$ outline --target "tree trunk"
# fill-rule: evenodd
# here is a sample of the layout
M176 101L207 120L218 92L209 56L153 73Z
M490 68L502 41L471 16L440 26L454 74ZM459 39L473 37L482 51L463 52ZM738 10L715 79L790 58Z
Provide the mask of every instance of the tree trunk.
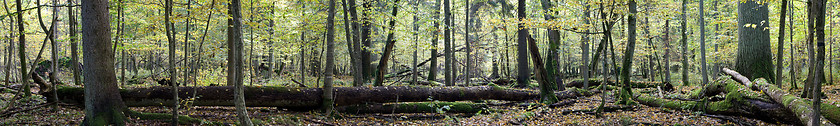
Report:
M558 53L560 41L560 32L555 28L550 28L547 30L548 34L549 48L547 52L548 53L546 57L545 63L546 74L545 72L547 78L545 78L550 89L555 90L565 90L562 84L560 74L558 70ZM558 13L550 9L553 7L553 6L550 0L541 0L542 6L544 13L545 20L553 20L555 17L551 15Z
M16 6L18 14L17 15L17 23L19 39L18 44L19 57L21 69L20 68L21 74L21 81L24 86L23 88L24 94L25 97L31 96L30 86L29 79L26 62L27 59L26 54L26 45L25 47L26 41L24 23L22 16L24 14L22 8L22 4L21 0L16 0Z
M706 58L705 33L706 33L705 28L705 23L704 4L704 0L700 0L699 4L700 8L700 20L700 48L700 54L701 62L700 60L701 69L702 85L705 85L709 83L708 76Z
M527 40L528 36L528 32L524 22L521 21L526 20L527 16L525 13L526 5L525 0L518 0L517 11L517 17L519 20L517 23L517 30L518 28L517 37L517 64L518 74L517 83L517 87L526 87L530 82L530 69L528 65L528 44Z
M82 14L82 35L84 55L85 82L87 82L83 91L86 97L83 97L84 101L90 101L85 103L85 118L82 125L125 125L126 118L123 111L128 109L120 96L119 89L115 82L117 82L114 67L114 51L111 47L111 37L109 13L107 0L85 0L81 2ZM18 26L22 26L21 21ZM20 7L20 3L16 6Z
M682 9L681 13L682 21L680 22L681 28L681 32L680 30L681 37L682 53L680 54L682 58L681 57L682 64L679 66L682 66L682 70L681 68L682 74L682 85L686 85L689 83L688 80L688 60L689 60L687 56L687 36L686 32L687 26L687 16L686 16L688 12L686 9L687 4L687 0L683 0L682 3Z
M175 38L174 23L171 22L170 18L172 14L172 0L166 0L165 11L165 26L166 37L168 41L169 45L168 53L169 61L168 65L169 75L169 80L171 84L172 88L173 99L172 100L176 103L179 101L178 94L178 90L177 71L175 68L176 59L175 53L177 44ZM171 124L176 125L178 120L177 117L178 113L179 104L171 104L173 105L172 110L173 115L173 119Z
M253 125L250 119L247 111L246 106L243 81L243 55L242 51L243 47L241 25L241 4L240 0L231 0L229 4L229 9L228 13L232 17L228 19L228 24L227 35L228 39L227 43L229 48L228 55L228 71L227 84L233 86L233 102L235 105L237 117L239 124L245 126L249 126ZM230 96L231 93L228 93L227 96Z
M590 71L588 66L585 64L589 62L589 39L589 35L587 34L582 34L581 37L581 45L580 47L582 51L581 54L581 62L584 63L579 66L581 70L580 71L581 77L584 78L583 88L588 90L588 79L590 78L589 71ZM585 8L585 9L582 16L581 17L585 24L590 24L590 20L587 19L590 15L590 9L589 11L590 6L586 3ZM590 28L586 28L585 32L590 32ZM593 66L597 66L597 64L593 64ZM598 59L592 59L595 60L600 60ZM600 53L602 52L597 52Z
M665 63L664 67L665 71L663 76L665 76L663 81L666 82L670 83L671 81L671 63L670 65L671 57L671 43L669 32L670 28L669 26L670 24L670 20L666 19L665 21L664 36L664 40L665 47L663 57Z
M779 24L778 37L776 63L776 79L774 83L775 83L777 87L781 87L781 83L783 72L782 74L783 66L783 62L784 54L783 50L784 46L784 40L785 20L787 5L787 0L783 0L781 1L782 3L780 8L779 19ZM790 81L793 82L793 80Z
M377 69L378 74L376 74L376 80L374 84L374 86L383 86L384 80L384 75L386 72L386 67L388 63L389 58L391 58L393 50L393 48L395 45L396 41L394 37L394 34L396 30L395 27L396 19L391 19L389 22L389 28L392 31L388 33L387 38L387 43L384 49L383 55L382 56L379 61L378 70ZM400 0L395 0L395 4L393 8L392 6L391 14L393 17L397 17L398 10L398 6L396 6L396 3L399 3Z
M621 92L619 96L620 101L617 102L620 104L631 104L631 95L632 97L630 78L632 71L633 54L634 54L636 35L636 18L635 14L637 13L635 0L628 1L629 9L628 7L630 13L627 19L628 31L627 45L625 50L622 64L621 77L621 82L624 83Z
M822 123L822 125L835 125L831 123L839 121L840 121L837 112L837 107L829 104L825 104L822 106L816 108L834 108L826 110L833 110L834 113L828 112L819 117L822 122L817 121L818 122L812 122L814 117L815 112L815 106L809 106L806 99L800 98L790 94L774 85L769 84L767 80L760 78L752 82L746 77L735 71L725 68L724 67L723 72L731 76L736 80L742 84L754 90L758 90L762 92L773 100L789 109L791 111L796 115L803 125L815 125L813 124L820 125L818 123ZM832 118L831 122L830 121L825 118Z
M814 28L816 33L817 51L815 69L815 75L820 79L814 79L812 96L813 104L813 111L810 123L809 124L813 126L819 125L835 125L827 122L826 120L820 118L821 109L821 102L820 102L822 98L821 93L821 85L825 79L824 80L825 45L825 34L826 4L826 0L812 0L808 3L812 4L810 11L814 16L815 24ZM824 122L820 123L822 119Z
M437 76L438 64L437 60L438 54L437 50L439 31L440 27L440 23L438 21L440 17L440 7L441 1L439 0L435 0L435 4L433 6L434 10L432 15L435 20L432 21L434 30L432 30L432 36L430 53L431 57L431 63L429 66L429 73L427 79L427 81L435 81Z
M769 23L762 23L760 22L768 20L768 7L762 4L756 3L756 1L748 1L746 2L740 2L738 6L738 26L750 26L748 27L738 27L738 36L742 39L738 39L738 52L735 66L737 71L743 72L745 76L751 79L760 78L767 78L772 81L774 80L773 65L771 59L769 31L764 29L769 26Z
M58 59L59 55L58 51L59 47L58 43L56 40L57 26L58 18L57 13L58 15L58 7L53 7L52 10L52 15L56 15L57 16L53 16L52 20L51 29L53 29L51 34L49 35L51 43L51 58L53 62L51 62L50 74L48 75L50 82L54 84L58 84L61 83L58 79L57 77L59 72L58 71ZM57 99L57 95L55 92L51 93L46 97L51 97ZM59 105L55 104L52 106L54 110L58 110L58 106ZM57 5L57 0L52 0L52 5ZM55 86L50 86L51 89L46 89L49 90L54 90Z
M326 111L326 115L331 115L334 108L333 103L334 105L333 84L334 68L335 66L334 61L335 59L334 54L335 46L334 48L335 34L334 24L335 16L335 8L336 0L329 0L328 14L326 27L327 31L327 42L326 61L324 82L323 89L325 90L322 96L323 98L322 109Z
M452 33L451 26L450 24L452 20L451 11L451 7L450 0L444 0L443 5L444 3L444 23L448 25L444 25L444 31L445 61L445 71L444 69L445 75L445 82L444 82L446 86L452 86L454 85L453 68L454 67L453 62L453 58L454 58L453 54Z

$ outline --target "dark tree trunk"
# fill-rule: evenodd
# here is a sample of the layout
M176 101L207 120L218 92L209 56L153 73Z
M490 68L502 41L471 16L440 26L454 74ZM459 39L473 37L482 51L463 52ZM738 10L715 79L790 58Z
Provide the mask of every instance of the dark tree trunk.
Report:
M700 8L700 20L700 49L700 61L701 69L702 85L708 84L709 83L708 76L706 58L705 33L705 27L704 0L700 0L699 4Z
M380 58L377 72L376 76L376 80L374 84L374 86L383 86L384 80L384 74L387 72L386 67L388 63L389 58L391 58L393 50L393 48L395 45L396 41L394 37L396 19L391 19L389 22L389 28L392 31L388 33L386 42L387 41L382 57ZM392 7L391 14L394 17L396 17L398 12L398 6L394 5L394 7ZM400 0L395 0L394 4L399 3Z
M784 50L783 52L784 45L784 41L785 19L787 7L787 0L783 0L780 2L782 2L779 15L780 15L779 20L779 29L778 34L779 32L778 38L776 62L776 79L774 83L779 87L781 87L781 83L783 72L782 74L783 67L782 69L783 63L782 63L784 56Z
M431 61L430 65L429 66L429 71L427 79L429 81L435 81L437 76L438 64L437 58L438 56L437 48L438 42L438 38L440 26L440 23L436 20L439 20L440 16L440 11L441 0L435 0L435 4L433 6L434 10L432 15L435 20L433 22L433 26L434 30L430 30L432 31L432 38L431 43L432 49L430 49Z
M529 37L527 29L524 25L524 23L519 22L521 23L517 23L517 30L518 28L517 37L517 64L518 74L517 83L517 87L523 87L527 86L530 82L530 69L528 65L528 45L527 38ZM520 20L525 20L528 16L525 14L526 8L525 0L518 0L517 11L517 18Z
M24 94L24 96L31 96L30 86L28 73L27 69L26 54L26 45L25 47L26 41L24 22L22 16L24 14L22 8L22 4L21 0L16 0L16 4L17 12L20 14L17 14L17 23L19 39L18 44L19 58L21 69L20 68L21 74L21 81L24 86L23 88Z
M749 25L749 27L738 27L739 32L738 33L739 39L736 63L736 70L742 72L747 77L751 79L760 78L767 78L772 81L776 79L774 79L773 67L771 59L769 31L762 29L769 27L769 23L762 23L760 22L768 20L768 9L766 5L759 4L754 1L749 1L745 2L740 2L738 9L738 26L742 26Z
M687 48L687 36L686 32L687 26L687 16L686 16L688 12L686 9L687 9L687 0L683 0L682 3L682 11L681 17L682 17L680 34L681 34L681 40L682 50L681 57L682 64L679 66L682 66L682 85L687 85L688 83L688 69L689 69L688 65Z
M85 118L82 125L87 125L91 126L98 125L125 125L126 118L123 113L127 108L120 97L119 88L116 84L117 82L114 67L114 51L111 47L111 37L109 13L107 0L85 0L81 2L82 14L82 35L84 55L84 72L85 80L84 97L85 105Z
M445 54L444 52L445 58L445 71L444 69L445 75L445 85L448 86L453 86L454 84L454 77L452 76L454 72L453 73L454 67L453 63L454 57L453 52L452 35L451 24L450 26L452 20L450 0L444 0L443 5L444 3L444 23L448 24L444 26L444 38Z

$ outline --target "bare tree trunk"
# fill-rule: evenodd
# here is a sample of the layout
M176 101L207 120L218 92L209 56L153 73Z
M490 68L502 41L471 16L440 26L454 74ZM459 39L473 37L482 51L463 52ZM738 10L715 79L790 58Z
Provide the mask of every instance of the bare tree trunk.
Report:
M782 74L783 68L783 62L784 54L783 50L784 46L784 40L785 20L787 5L787 0L783 0L780 2L782 2L779 15L780 15L779 21L778 42L777 46L776 67L776 78L775 82L776 86L781 87L781 83L783 72ZM792 83L795 80L791 80Z
M323 98L322 109L324 109L327 115L331 115L334 110L334 106L333 105L335 101L334 98L333 80L334 68L335 67L334 62L335 58L334 55L335 31L334 33L335 8L336 0L329 0L328 15L326 27L327 31L326 42L327 40L326 62L324 82L323 90L324 88Z
M123 102L118 89L114 66L114 51L111 47L111 33L108 5L108 0L84 0L81 2L83 42L85 78L85 101L91 101L85 103L85 119L82 125L125 125L126 118L123 112L128 109ZM21 21L18 26L22 26Z
M179 102L178 93L178 83L177 79L178 75L177 70L175 69L176 55L175 50L176 52L176 44L174 27L174 23L171 22L170 18L172 14L172 8L173 4L172 0L166 0L165 11L165 30L167 39L169 44L168 55L169 61L168 65L169 75L169 81L172 87L172 91L173 97L172 101L176 104L173 104L172 110L173 115L171 125L178 125L178 112L179 104L177 104Z
M242 51L243 47L242 41L241 20L241 4L240 0L231 0L229 6L229 15L232 17L228 19L228 27L227 32L228 36L228 46L230 49L228 52L228 72L227 83L234 86L234 102L236 110L237 118L240 125L247 126L251 126L253 125L247 112L246 107L244 95L243 74L243 55Z
M705 51L706 53L705 38L705 23L704 4L704 0L700 0L699 4L700 8L700 20L700 48L700 54L701 62L700 60L701 69L702 85L704 85L704 86L709 83L708 78L708 76L706 58Z
M27 58L25 49L26 49L25 43L26 44L24 23L22 19L23 15L22 4L21 0L16 0L16 5L18 14L17 15L17 21L19 40L18 48L19 54L19 58L21 69L20 68L21 74L21 81L24 86L23 89L25 98L31 96L30 86L28 72L26 62Z

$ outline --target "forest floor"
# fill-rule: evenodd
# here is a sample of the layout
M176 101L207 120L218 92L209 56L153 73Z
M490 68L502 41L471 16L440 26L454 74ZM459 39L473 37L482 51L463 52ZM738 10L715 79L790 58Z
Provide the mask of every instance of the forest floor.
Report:
M444 110L439 113L387 114L348 114L340 113L329 118L318 111L293 111L268 107L248 107L249 113L256 124L265 125L516 125L520 124L525 125L791 125L778 122L767 122L747 117L728 115L709 115L698 112L691 112L641 105L632 106L630 110L620 110L602 113L601 118L586 111L596 108L601 102L601 94L596 94L592 96L573 99L562 99L566 101L571 100L575 102L569 105L555 108L530 106L523 103L533 103L537 101L516 102L512 104L503 104L512 102L490 100L484 102L490 104L491 111L484 111L474 114L449 114ZM0 125L78 125L83 119L84 115L83 108L70 105L62 105L57 111L48 106L18 113L0 119ZM194 125L233 125L236 121L233 107L193 107L181 109L180 113L195 118L204 120L206 123ZM36 94L35 96L18 100L14 107L16 111L25 108L34 108L45 103L42 96ZM833 104L840 102L840 84L823 86L823 90L828 97L826 101ZM145 120L131 119L130 125L168 125L168 120ZM166 107L131 107L132 110L143 112L169 113L170 109ZM5 108L13 101L6 101L14 96L10 93L0 93L0 109ZM614 106L613 92L606 92L606 106ZM685 94L697 86L684 86L676 89ZM793 93L798 94L800 90Z

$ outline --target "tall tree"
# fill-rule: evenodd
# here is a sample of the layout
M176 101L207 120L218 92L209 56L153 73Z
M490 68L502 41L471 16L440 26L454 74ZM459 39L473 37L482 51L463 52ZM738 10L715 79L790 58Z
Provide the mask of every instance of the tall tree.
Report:
M470 35L469 37L470 31L470 5L471 5L469 0L465 0L465 28L464 26L465 34L464 32L466 51L466 64L464 74L466 77L465 84L463 85L470 85L471 75L470 77L471 73L470 68L472 67L471 64L471 52L472 52L470 44Z
M335 4L336 4L335 0L329 0L328 14L326 27L327 31L327 40L326 62L324 82L323 88L324 92L322 97L323 97L322 109L324 109L327 115L331 115L334 108L333 104L335 103L333 92L334 94L333 86L334 62L335 58L334 55L335 31L334 27L335 13Z
M815 68L816 68L815 72L818 77L822 75L824 71L825 53L825 32L826 6L827 0L810 0L809 4L809 8L810 14L813 20L816 25L812 28L815 30L817 47L817 52ZM814 126L821 125L820 119L821 115L820 113L822 96L821 95L821 84L824 79L814 79L813 87L813 98L812 96L814 112L813 111L812 120L810 125Z
M738 3L738 46L735 70L750 79L761 78L768 78L771 82L774 80L772 63L771 59L769 31L763 29L769 27L769 23L762 23L768 21L768 13L769 11L765 3L757 3L757 1L747 1Z
M687 86L688 82L688 60L689 60L687 56L687 30L686 32L687 26L687 13L688 13L686 9L687 7L687 0L683 0L682 3L681 20L682 18L681 25L681 32L680 30L681 38L681 42L682 50L681 57L682 64L679 66L682 66L682 84Z
M24 96L28 97L31 96L29 77L26 62L27 58L26 57L26 40L24 24L23 15L22 4L21 0L16 0L17 16L18 37L19 41L18 42L19 58L21 69L20 68L21 73L21 77L23 86Z
M242 54L243 47L241 25L241 0L231 0L229 6L228 13L231 18L228 18L227 37L227 44L229 49L228 54L228 69L227 83L234 86L234 101L237 117L239 124L245 126L249 126L253 125L250 119L246 108L244 96L243 73L243 52Z
M444 25L444 32L445 60L445 71L444 69L445 75L445 85L448 86L453 86L454 84L453 71L452 73L453 67L453 58L454 58L452 54L453 52L451 30L451 25L449 25L452 20L450 0L444 0L443 5L444 3L444 23L446 23L446 25Z
M700 62L701 66L701 70L702 84L704 86L709 83L708 76L706 58L705 51L706 53L705 40L705 25L704 4L704 0L699 0L699 5L700 11L699 16L700 18L698 19L700 23L699 25L700 29L700 55L701 60Z
M124 112L127 108L123 102L118 89L114 65L114 51L111 47L111 32L108 5L108 0L84 0L81 2L82 14L82 36L83 46L84 64L85 94L85 118L83 124L91 126L98 125L125 125L126 118ZM23 26L20 22L18 26Z
M383 86L384 80L384 74L387 72L386 67L388 63L389 58L392 57L393 47L395 46L396 40L394 36L395 31L396 31L395 27L396 19L392 18L389 22L388 24L390 29L386 38L386 46L384 50L383 54L379 61L379 64L374 85L377 86ZM391 12L392 17L396 17L398 12L399 2L401 0L395 0Z
M169 75L169 80L171 85L173 97L172 101L173 105L172 110L173 115L171 125L178 125L178 113L179 101L178 97L177 70L175 69L176 57L176 47L177 43L174 37L175 33L173 24L174 25L171 21L172 10L173 4L172 0L166 0L165 3L165 14L164 14L166 38L167 38L169 45L168 53L169 61L168 65Z
M629 104L633 101L629 100L632 96L630 80L633 59L633 55L635 47L636 35L636 15L637 11L636 4L635 0L629 0L628 5L629 13L627 19L628 36L627 41L627 45L625 50L622 65L621 75L621 81L623 84L621 92L619 97L620 99L619 104Z
M583 64L582 63L579 67L581 68L580 74L581 74L583 79L584 79L583 85L584 89L588 89L589 83L590 72L589 67L585 64L589 62L589 35L587 34L582 34L581 37L581 45L580 47L582 51L581 54L582 55L581 60ZM589 25L590 23L589 17L590 15L590 8L589 4L584 1L585 10L583 11L583 15L581 15L582 20L584 21L585 25ZM585 32L589 32L590 31L588 27L587 27L585 31ZM593 66L597 66L597 64L593 64ZM601 60L599 59L592 59L595 60ZM602 52L597 52L600 53Z
M528 42L527 44L528 32L525 26L524 22L527 17L525 13L526 0L518 0L517 9L517 20L518 18L517 27L518 30L517 35L517 64L518 74L517 83L517 87L524 87L528 85L530 81L530 70L528 64Z
M80 69L78 63L78 44L76 40L77 38L76 18L73 7L68 7L68 18L69 22L68 23L69 27L68 32L69 30L69 37L71 52L71 61L73 65L71 65L72 70L73 74L74 85L81 85L81 74ZM72 5L74 0L67 0L67 4L71 4Z
M808 33L806 41L808 46L809 64L809 72L807 76L806 82L804 85L804 89L801 97L813 98L814 91L814 87L815 83L825 83L824 67L815 66L820 63L819 59L820 57L814 55L820 55L815 53L819 53L819 48L825 48L820 46L822 45L817 45L817 49L816 52L814 47L816 32L816 26L817 10L816 6L814 2L819 2L817 1L809 0L808 5L807 11L808 11L807 27Z
M663 42L665 45L663 59L665 59L664 61L665 66L664 71L665 71L663 76L665 76L663 81L669 83L671 82L671 69L670 65L671 53L671 42L669 33L670 27L669 28L670 22L671 21L667 19L665 20L664 35L665 33Z
M784 41L785 19L787 7L787 0L782 0L781 3L782 3L780 8L779 19L779 25L777 50L776 65L776 80L774 83L779 87L781 87L781 83L783 72L782 74L782 69L783 63L782 63L784 54L783 50L784 46Z
M554 89L565 90L562 84L562 79L559 74L558 68L558 57L559 59L558 53L560 42L560 32L556 27L547 29L549 41L549 47L547 56L545 61L546 63L545 68L546 66L546 77L549 88ZM551 0L541 0L543 10L545 11L543 15L544 15L545 20L554 20L554 16L557 12L551 9L553 6Z
M429 71L427 79L429 81L435 81L437 76L437 72L438 60L437 62L438 53L437 48L440 25L439 21L441 20L440 17L440 8L441 0L435 0L435 4L433 6L434 11L432 11L433 13L433 26L434 30L430 30L432 31L432 37L431 44L432 48L430 50L430 60Z

